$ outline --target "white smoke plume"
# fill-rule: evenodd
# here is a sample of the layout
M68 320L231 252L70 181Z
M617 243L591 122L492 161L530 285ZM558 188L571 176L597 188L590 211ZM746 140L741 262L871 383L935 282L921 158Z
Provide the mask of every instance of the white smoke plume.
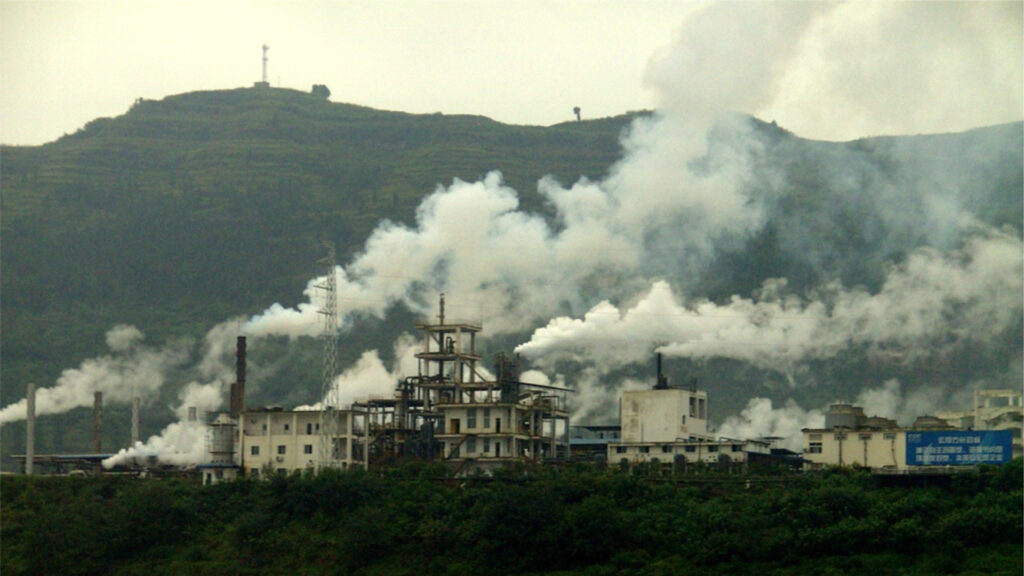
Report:
M952 349L965 342L985 342L1002 338L1015 326L1022 313L1022 246L1020 238L990 230L988 234L971 239L963 250L944 255L928 248L911 255L903 266L894 266L879 293L871 294L859 289L846 290L834 283L820 290L818 299L808 300L784 293L785 283L775 280L766 282L758 300L734 296L726 305L705 301L681 302L665 282L656 282L645 296L631 308L621 310L607 302L599 303L580 320L560 316L534 332L530 341L518 346L516 351L542 365L567 358L602 364L611 369L644 360L653 348L669 356L699 359L728 358L783 372L804 361L829 358L853 346L868 346L906 362Z
M216 412L224 404L224 384L220 381L204 384L194 381L187 384L179 393L180 403L175 412L179 420L167 426L158 434L152 436L144 442L138 442L133 446L119 450L117 454L103 461L103 466L107 468L133 463L142 465L152 462L170 465L195 465L209 461L210 457L207 442L207 429L204 416ZM192 409L196 412L196 420L190 420L188 414Z
M210 458L206 444L207 425L200 420L194 421L184 420L170 424L157 435L152 436L145 442L138 442L134 446L122 449L116 454L104 460L101 464L108 469L118 466L132 464L144 465L154 462L167 465L195 465L207 462Z
M728 416L718 427L716 436L735 439L778 438L777 446L796 451L801 451L803 438L801 430L805 428L820 428L824 427L826 407L805 410L792 400L787 400L781 408L775 408L771 399L757 397L750 400L738 416ZM862 408L867 417L876 416L893 419L901 426L910 426L918 416L932 414L949 400L950 391L939 388L925 387L905 392L899 381L892 379L884 383L879 387L862 390L852 403ZM957 405L969 406L970 389L953 393Z
M394 361L390 370L382 361L377 350L365 351L354 365L344 371L334 379L331 389L326 392L325 398L315 404L297 407L296 410L321 410L325 404L339 408L347 407L356 402L374 398L393 398L397 383L406 376L416 374L417 362L415 355L419 350L420 342L409 334L404 334L394 342Z
M794 400L789 400L780 408L774 408L772 400L759 397L750 400L739 416L729 416L718 428L715 436L736 439L780 438L776 446L800 452L802 441L802 428L821 428L824 424L824 411L815 409L805 411Z
M148 347L141 344L144 335L134 326L120 325L109 330L106 337L111 354L85 360L78 367L64 370L54 386L36 390L36 416L64 413L75 408L92 406L96 391L102 391L104 403L130 403L136 395L146 402L152 402L163 385L170 370L180 367L187 361L189 356L187 347L181 344L171 344L161 348ZM22 400L6 405L0 412L0 425L26 419L26 400Z

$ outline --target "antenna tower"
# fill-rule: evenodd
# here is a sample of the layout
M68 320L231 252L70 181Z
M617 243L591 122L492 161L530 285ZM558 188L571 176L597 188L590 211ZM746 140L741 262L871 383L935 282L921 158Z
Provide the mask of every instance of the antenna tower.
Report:
M323 281L315 286L323 292L323 305L320 310L322 318L322 399L323 405L320 414L320 452L318 460L321 467L337 467L340 460L338 442L341 431L339 413L340 393L333 384L337 371L337 346L338 342L337 297L336 265L335 248L333 244L324 242L328 255L317 262L325 274Z
M269 49L268 45L264 44L262 47L263 54L262 61L262 80L263 84L267 84L268 80L267 67L268 62L268 58L267 53Z

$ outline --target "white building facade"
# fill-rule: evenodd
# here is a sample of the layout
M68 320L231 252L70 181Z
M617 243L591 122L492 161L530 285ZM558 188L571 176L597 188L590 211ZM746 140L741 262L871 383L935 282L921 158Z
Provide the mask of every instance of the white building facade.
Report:
M247 476L260 477L272 473L288 474L296 471L317 470L329 461L333 465L339 463L342 469L354 466L364 466L365 437L362 433L362 414L349 410L334 411L335 421L334 432L329 437L321 433L323 414L319 411L301 411L266 408L243 411L240 439L240 454L241 466ZM329 456L327 450L333 451Z

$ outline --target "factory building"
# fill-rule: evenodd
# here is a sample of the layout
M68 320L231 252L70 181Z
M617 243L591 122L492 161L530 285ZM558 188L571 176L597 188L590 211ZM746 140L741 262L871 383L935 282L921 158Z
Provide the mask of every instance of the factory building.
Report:
M499 354L495 362L496 377L487 376L479 367L482 358L476 351L476 335L482 328L474 323L446 321L443 294L437 322L416 324L423 336L423 348L417 355L418 375L406 379L398 385L393 398L370 400L357 406L367 412L370 464L385 463L408 456L443 460L459 473L486 472L519 461L537 462L567 459L569 455L569 416L565 401L566 390L558 387L520 382L518 359Z
M830 406L825 418L825 427L818 429L803 429L803 450L806 469L818 469L830 466L860 466L880 472L902 473L923 471L940 467L971 466L979 464L1002 464L1016 456L1014 444L1016 440L1011 430L979 430L970 428L971 420L952 413L941 416L921 416L908 428L901 427L892 419L866 416L862 408L846 403L837 403ZM967 424L965 428L954 425Z
M1013 458L1024 456L1024 442L1022 442L1022 431L1024 431L1024 404L1022 400L1024 395L1020 389L981 389L974 392L974 405L972 410L936 412L935 416L944 420L955 428L979 430L1009 430L1012 438Z
M365 436L363 432L363 413L351 410L341 410L333 411L335 423L330 434L322 434L324 412L317 410L298 411L275 408L260 408L243 411L240 440L240 457L241 467L247 476L260 477L271 473L288 474L298 471L313 471L324 467L326 462L338 463L342 469L365 465Z
M708 432L708 399L706 391L698 390L694 384L687 388L671 387L662 372L660 353L657 357L657 374L655 388L648 390L627 390L622 392L620 407L621 437L607 443L607 462L614 465L653 464L669 464L675 469L699 463L703 465L716 465L726 469L743 468L752 454L767 457L771 456L770 442L762 440L740 440L716 438Z

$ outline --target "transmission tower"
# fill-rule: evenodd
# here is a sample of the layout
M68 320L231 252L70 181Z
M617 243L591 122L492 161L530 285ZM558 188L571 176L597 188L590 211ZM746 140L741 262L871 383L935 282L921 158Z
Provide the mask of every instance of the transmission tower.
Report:
M337 349L338 339L336 262L334 245L324 242L328 255L317 262L324 274L323 281L315 286L323 292L323 304L320 310L322 325L322 392L321 396L323 404L320 414L320 439L318 463L320 467L337 467L341 459L339 453L340 420L338 412L340 408L340 393L334 385L334 380L337 374Z
M262 63L262 80L263 84L268 84L268 76L267 72L268 58L267 53L269 49L268 45L264 44L262 47L263 52Z

